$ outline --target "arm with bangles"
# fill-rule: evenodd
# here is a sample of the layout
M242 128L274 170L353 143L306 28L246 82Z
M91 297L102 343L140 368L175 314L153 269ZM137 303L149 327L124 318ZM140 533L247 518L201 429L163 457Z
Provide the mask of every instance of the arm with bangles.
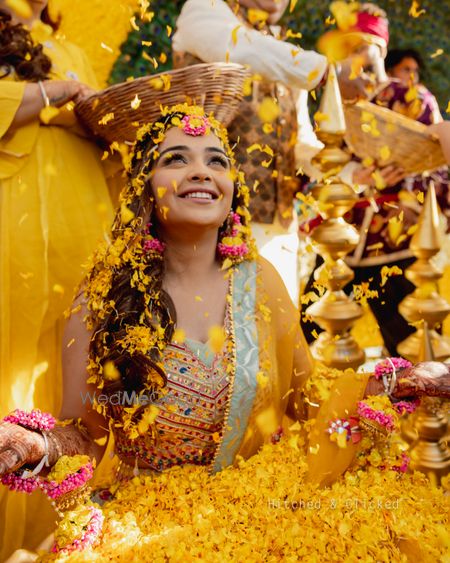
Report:
M442 398L450 398L450 365L446 363L431 361L425 361L396 371L395 381L390 396L393 400L412 399L423 396L438 396ZM365 398L371 395L379 395L387 392L381 379L371 376L368 381L364 396Z
M97 389L87 383L87 375L86 368L90 335L83 322L83 311L72 315L67 324L64 337L63 352L63 404L59 419L61 421L75 421L71 423L59 423L51 430L46 432L49 458L49 466L53 466L62 455L70 456L83 454L100 461L106 448L97 445L94 440L105 436L108 432L108 425L105 419L95 411L90 401L94 396ZM0 422L0 475L16 470L24 466L32 468L39 463L47 452L46 441L41 432L35 431L7 422Z
M71 101L77 102L94 93L94 90L84 84L73 80L61 81L44 80L37 83L28 83L25 85L23 97L20 105L8 130L12 131L38 118L42 109L48 106L59 108ZM53 125L58 123L52 120Z

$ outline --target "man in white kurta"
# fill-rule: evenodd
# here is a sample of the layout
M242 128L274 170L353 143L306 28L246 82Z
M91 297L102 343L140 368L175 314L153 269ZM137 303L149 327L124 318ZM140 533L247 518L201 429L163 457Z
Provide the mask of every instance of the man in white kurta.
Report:
M191 54L198 62L231 62L249 66L253 73L260 75L262 79L274 85L273 96L282 108L283 101L277 94L281 92L282 97L290 96L293 100L293 110L296 117L296 104L304 107L299 113L304 123L299 123L298 131L300 144L304 135L307 146L312 138L313 152L317 152L320 146L311 134L311 128L306 108L306 92L299 98L299 90L313 90L322 80L327 68L327 59L314 51L307 51L277 38L278 30L268 26L262 31L255 29L223 0L186 0L177 22L177 29L173 39L174 52ZM297 305L299 290L298 259L298 221L292 207L295 191L283 194L278 190L274 197L278 199L269 212L263 212L262 208L254 207L252 228L260 253L274 264L282 277L293 301ZM268 23L275 23L286 7L288 0L241 0L241 6L252 7L263 7L268 11L275 10L269 15ZM283 130L291 128L297 137L297 123L293 124L282 117L277 121ZM293 159L292 171L284 172L284 178L295 177L296 166ZM247 177L246 166L250 156L241 165ZM247 110L241 107L241 113L233 123L245 116L242 112ZM280 148L275 138L274 153ZM280 206L282 197L291 199ZM272 172L272 178L279 176L279 171ZM258 134L263 123L259 122ZM264 137L262 130L259 138ZM258 189L266 189L267 185Z

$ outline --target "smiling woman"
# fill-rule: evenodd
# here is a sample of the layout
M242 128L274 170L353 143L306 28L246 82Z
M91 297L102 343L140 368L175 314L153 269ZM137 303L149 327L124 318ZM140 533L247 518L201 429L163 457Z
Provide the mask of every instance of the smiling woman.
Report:
M159 221L163 230L175 228L177 237L178 228L181 224L186 228L204 227L208 225L214 230L217 239L217 229L224 223L232 204L234 189L230 160L223 148L220 140L213 134L193 137L189 136L181 129L174 128L168 131L165 139L161 146L160 156L151 174L151 178ZM181 143L188 138L189 146ZM187 232L183 231L183 237Z

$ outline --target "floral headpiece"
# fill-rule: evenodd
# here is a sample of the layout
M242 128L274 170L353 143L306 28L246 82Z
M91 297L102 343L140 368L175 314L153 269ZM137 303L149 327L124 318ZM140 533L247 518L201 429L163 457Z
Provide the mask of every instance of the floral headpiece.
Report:
M201 136L205 135L209 133L211 127L208 118L204 116L199 116L185 115L181 121L183 133L194 136Z

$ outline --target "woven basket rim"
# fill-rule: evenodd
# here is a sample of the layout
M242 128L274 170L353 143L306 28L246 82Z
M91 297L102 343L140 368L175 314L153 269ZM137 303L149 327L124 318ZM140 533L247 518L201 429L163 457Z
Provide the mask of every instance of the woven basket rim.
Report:
M447 164L437 136L429 132L427 125L385 107L366 101L361 101L353 105L347 104L343 106L347 125L345 139L351 150L360 158L370 157L381 166L392 164L401 165L409 175L421 174L423 172L435 170ZM380 136L373 136L368 132L363 131L361 125L367 122L360 119L363 112L373 115L377 123ZM391 154L385 159L380 159L380 150L386 146L391 150Z
M416 133L423 134L431 140L433 140L437 137L428 132L426 125L418 121L383 106L362 99L355 104L344 104L344 110L354 107L373 114L381 121L385 123L390 123Z
M184 74L188 74L194 69L200 70L205 69L213 69L236 70L248 72L245 66L235 63L214 62L216 63L200 63L196 65L192 65L178 69L169 70L155 74L146 75L112 85L98 92L96 92L82 101L77 105L82 105L89 102L96 98L101 98L118 90L124 89L128 84L132 85L136 85L136 83L143 83L168 75L172 77L180 76Z
M153 121L160 113L161 107L171 106L186 102L203 106L208 113L213 113L226 127L234 117L243 96L242 88L246 77L251 75L245 66L235 63L215 62L217 63L203 63L140 77L111 86L93 94L76 105L75 110L79 118L95 137L109 143L116 141L128 143L133 143L137 131L134 127L136 123L141 124ZM157 88L153 82L164 77L170 78L170 87L166 90ZM136 94L142 101L136 109L129 106ZM102 118L111 113L113 115L111 121L101 123Z

